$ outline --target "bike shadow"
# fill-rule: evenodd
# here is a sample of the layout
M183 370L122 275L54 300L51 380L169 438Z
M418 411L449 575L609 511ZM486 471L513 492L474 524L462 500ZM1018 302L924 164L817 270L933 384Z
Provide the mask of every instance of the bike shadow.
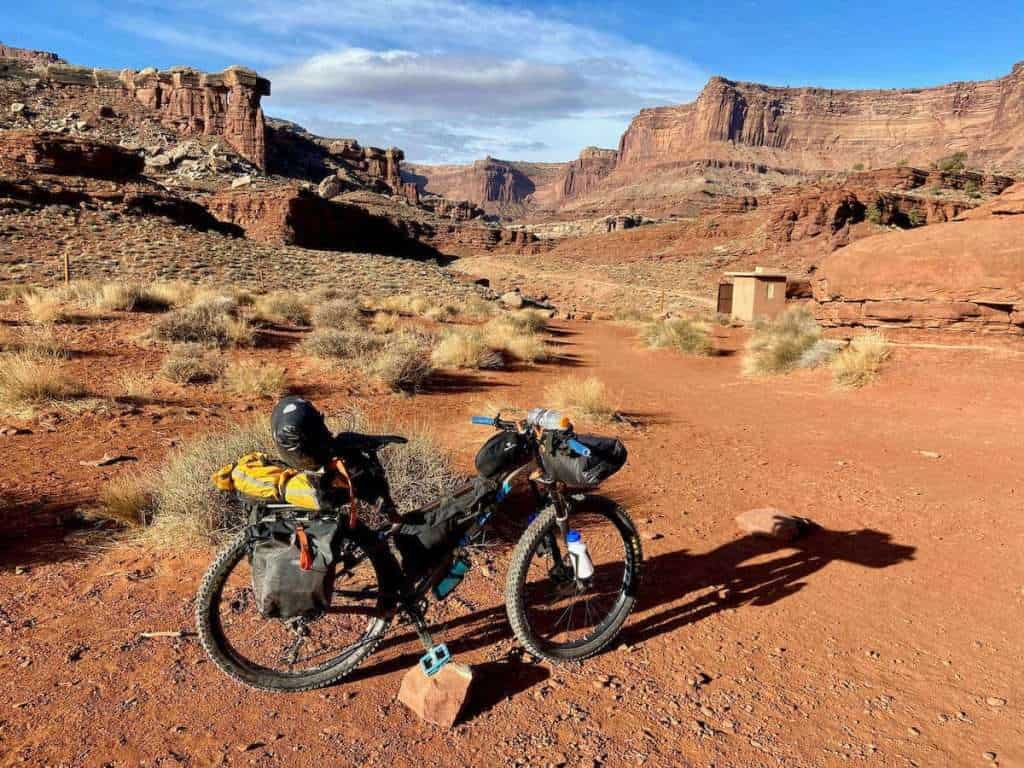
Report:
M770 606L808 586L807 578L836 561L874 569L887 568L913 559L916 547L893 542L890 534L872 529L841 531L815 527L800 538L789 543L757 535L744 535L701 555L682 550L654 556L644 561L635 612L620 634L620 641L633 646L710 617L723 610ZM436 642L446 641L455 656L513 639L503 605L456 616L432 627ZM398 654L358 669L352 679L368 678L413 667L422 652L411 628L386 640L381 647L386 657L389 650ZM536 683L525 678L519 693ZM501 698L511 695L495 683Z

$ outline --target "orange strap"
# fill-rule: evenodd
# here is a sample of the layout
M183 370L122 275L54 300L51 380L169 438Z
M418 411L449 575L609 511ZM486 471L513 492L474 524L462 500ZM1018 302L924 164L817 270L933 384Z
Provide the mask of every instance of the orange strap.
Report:
M296 534L300 547L300 555L299 562L300 568L304 571L311 571L313 567L313 555L310 546L308 537L303 526L300 523L296 528Z
M339 459L335 459L333 463L335 468L347 484L350 497L349 505L350 509L348 525L349 529L354 529L357 523L358 513L358 503L354 484L343 462Z

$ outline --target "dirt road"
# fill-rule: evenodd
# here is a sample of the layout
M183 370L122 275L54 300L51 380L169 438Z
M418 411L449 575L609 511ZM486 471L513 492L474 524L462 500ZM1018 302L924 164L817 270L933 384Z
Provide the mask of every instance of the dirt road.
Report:
M501 597L504 555L473 571L464 588L432 615L456 656L477 666L478 685L465 722L450 733L420 723L395 698L401 676L419 656L418 644L403 627L346 685L284 697L242 689L219 674L193 639L139 639L142 631L191 628L191 599L209 552L156 556L126 544L87 554L40 539L34 553L25 541L4 551L0 585L0 763L7 765L464 765L923 766L1024 765L1024 557L1020 475L1024 460L1024 358L989 351L900 348L881 381L859 392L834 391L825 371L763 381L742 379L737 355L697 360L637 347L632 329L608 324L566 323L556 327L559 362L528 370L480 375L408 400L369 403L432 423L466 462L485 436L465 422L472 404L486 398L534 405L547 381L569 373L603 378L637 426L615 426L630 448L630 463L605 490L630 508L645 537L644 593L618 647L578 667L553 668L521 662L506 622ZM812 519L823 528L789 547L741 536L732 521L737 512L768 504ZM1 438L0 455L9 467L40 460L47 436ZM144 444L154 422L139 417L107 441L113 447ZM66 484L83 496L98 482L62 468L51 472L56 494ZM316 384L327 403L344 402L348 391ZM62 438L78 448L85 439L72 424Z

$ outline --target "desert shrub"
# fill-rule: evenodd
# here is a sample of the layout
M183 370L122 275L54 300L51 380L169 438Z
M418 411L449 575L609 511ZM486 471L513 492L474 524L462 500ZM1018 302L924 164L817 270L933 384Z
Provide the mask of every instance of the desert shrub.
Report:
M373 317L370 324L371 329L378 334L390 334L397 330L399 326L399 320L396 315L383 312L376 312Z
M201 545L228 533L244 523L243 511L232 498L215 490L210 480L212 473L222 466L233 462L246 453L257 450L277 455L269 427L269 420L263 418L257 422L238 426L188 441L170 453L154 479L153 520L145 535L157 546L168 548Z
M574 377L565 377L554 382L545 391L546 404L566 413L571 417L589 420L608 420L615 414L616 408L611 399L603 382L595 377L581 379Z
M142 404L150 400L152 396L152 379L141 370L126 370L116 380L116 392L115 399L124 402Z
M50 295L62 302L77 304L81 306L88 306L96 304L98 298L102 291L103 286L92 280L73 280L54 287L49 291Z
M705 356L712 355L713 347L709 327L704 323L683 317L673 317L652 322L644 328L643 337L648 346L656 348L671 348L687 354Z
M161 341L181 343L195 343L213 347L246 346L253 344L254 335L247 319L233 315L231 300L223 301L213 299L194 304L188 307L172 311L161 317L153 326L151 330L152 337Z
M757 323L747 344L743 362L743 372L749 376L756 376L786 373L796 368L801 358L821 337L821 330L810 311L803 307L795 307L788 310L770 323Z
M978 184L973 180L969 180L964 187L965 194L972 198L979 198L981 195Z
M31 410L35 408L57 405L83 397L85 393L84 387L61 370L55 369L51 360L41 359L40 357L20 352L4 355L0 361L0 407L15 411Z
M311 317L311 311L306 297L289 292L282 291L268 294L256 299L256 314L258 318L272 322L297 325L309 325Z
M487 320L497 312L494 302L488 301L480 296L476 295L472 295L454 305L458 315L463 318L471 320Z
M512 320L508 314L503 314L487 322L482 328L482 332L487 344L493 349L505 353L508 357L525 362L534 362L541 361L547 358L547 348L542 338L527 327L520 321Z
M384 346L384 340L365 330L357 327L345 329L328 328L315 330L303 340L300 348L318 358L330 360L358 360L378 351Z
M107 481L102 485L96 507L85 510L88 518L110 520L124 527L135 529L145 527L151 520L154 504L154 491L152 478L146 475L124 474Z
M19 337L11 337L4 339L0 347L5 351L20 352L28 356L53 362L68 358L70 354L68 339L65 334L59 334L53 326L42 325L25 327Z
M908 214L908 220L911 227L918 227L926 223L926 215L920 208L913 208Z
M181 384L207 383L218 379L224 371L224 363L219 354L212 352L200 344L188 343L174 346L167 354L161 364L160 376L169 381Z
M431 339L415 332L401 331L390 336L382 348L374 357L369 367L373 377L393 391L409 393L414 393L422 387L433 372L433 365L431 361Z
M233 462L246 453L257 450L277 455L267 422L261 420L190 440L171 453L152 481L151 523L145 532L145 537L160 548L176 548L207 544L235 531L245 523L244 514L236 501L214 489L209 477L220 467ZM408 429L399 425L370 422L359 414L350 414L343 421L328 419L333 431L397 432L409 438L408 444L390 446L379 455L388 477L394 500L402 512L412 511L450 493L466 479L456 469L449 454L438 446L429 434L421 429Z
M877 375L883 363L888 359L890 351L884 336L878 332L868 332L856 338L832 360L833 379L837 385L843 387L858 388L872 381Z
M108 283L101 288L96 298L96 304L102 309L110 311L143 312L164 312L170 309L173 302L161 293L149 287L135 284L117 283Z
M814 369L830 362L842 346L840 342L822 338L818 340L801 354L794 367L798 369Z
M857 162L859 163L855 163L852 167L852 171L853 170L857 172L863 171L865 167L863 163Z
M549 319L549 315L546 311L537 309L524 309L507 313L504 318L517 328L523 331L534 333L544 330L547 326Z
M400 294L390 296L376 303L376 309L396 314L420 316L439 322L444 322L452 319L459 314L459 308L453 304L439 302L421 294Z
M966 166L967 153L962 151L943 158L938 161L937 166L938 170L946 172L959 172L964 170Z
M361 317L361 312L357 305L344 299L334 299L318 305L312 313L312 325L317 328L348 328L358 324Z
M257 397L272 397L280 395L286 391L286 382L285 371L284 367L251 360L243 360L229 364L223 376L223 383L226 390L231 393L237 395Z
M618 308L613 315L615 321L626 323L649 323L653 321L652 312L634 307Z
M431 358L434 365L444 368L491 369L502 368L504 361L501 352L494 349L488 344L483 332L475 328L450 331L443 336L434 349Z
M868 205L865 210L865 216L866 220L873 224L880 224L882 219L882 210L877 201Z
M36 292L26 293L22 296L22 301L26 308L31 322L38 324L66 323L73 321L73 316L66 310L66 302L62 301L60 297L52 293L40 291Z
M12 301L20 299L27 294L35 292L36 288L29 285L17 283L0 284L0 301Z

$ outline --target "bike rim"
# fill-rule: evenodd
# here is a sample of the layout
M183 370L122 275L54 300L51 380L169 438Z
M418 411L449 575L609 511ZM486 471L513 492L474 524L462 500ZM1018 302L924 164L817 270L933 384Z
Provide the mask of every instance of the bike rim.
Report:
M581 581L573 579L573 569L556 521L552 520L531 550L523 586L523 602L524 614L531 633L545 649L571 650L589 644L615 626L627 599L630 581L632 553L625 536L615 520L602 513L577 510L569 519L570 527L580 532L594 567L594 575L589 579ZM550 543L553 534L556 546L553 552Z
M249 551L244 551L223 579L211 605L211 627L225 653L240 667L256 672L287 678L306 677L335 666L358 655L373 642L385 623L382 614L382 595L375 568L370 558L355 545L349 545L339 557L330 606L315 616L289 621L264 617L258 612L253 586Z

